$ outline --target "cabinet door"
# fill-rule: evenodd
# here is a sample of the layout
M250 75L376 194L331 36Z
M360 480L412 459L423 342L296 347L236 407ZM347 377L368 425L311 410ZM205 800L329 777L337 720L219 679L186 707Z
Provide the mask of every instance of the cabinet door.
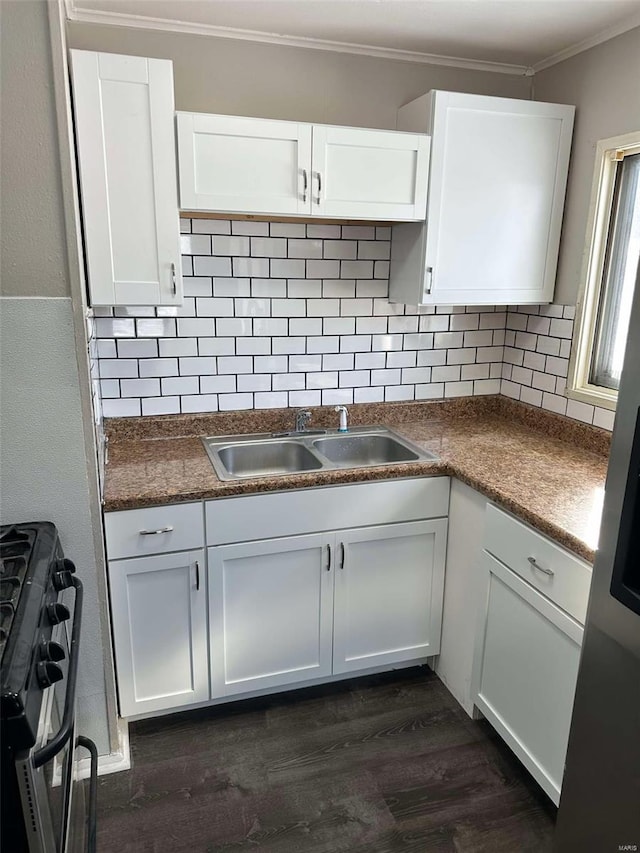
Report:
M430 140L426 135L366 129L313 125L313 148L312 215L328 217L347 217L384 220L422 220L425 216Z
M177 122L181 209L189 211L201 210L249 213L308 214L310 210L311 188L311 125L298 123L229 116L192 113L177 113Z
M121 715L127 716L179 707L205 701L209 698L204 550L198 550L136 559L110 561L109 566L112 622Z
M426 257L422 271L425 293L423 301L450 304L512 304L551 302L553 295L573 122L574 107L543 103L435 91L432 106L432 142L426 232Z
M79 169L90 300L92 305L179 305L182 299L175 149L172 62L164 60L71 50L76 141Z
M583 630L581 626L524 581L484 551L482 565L487 577L487 604L480 623L477 641L473 691L475 703L555 803L559 802L579 661Z
M335 588L333 670L335 674L423 658L439 653L446 544L447 520L438 520L384 526L341 532L336 535L337 559Z
M297 683L331 674L331 638L333 575L332 555L333 535L318 534L209 548L209 589L212 698Z

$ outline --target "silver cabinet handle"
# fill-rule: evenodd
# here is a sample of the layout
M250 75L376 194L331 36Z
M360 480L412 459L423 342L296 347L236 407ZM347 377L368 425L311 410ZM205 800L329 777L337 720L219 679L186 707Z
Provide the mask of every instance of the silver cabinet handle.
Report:
M345 548L344 541L340 543L341 550L340 569L344 569L345 563Z
M328 558L327 571L330 571L331 569L332 554L331 547L330 545L327 545L328 553Z
M530 556L527 558L532 568L533 568L543 573L548 576L554 576L555 572L552 570L544 567L539 564L534 557Z
M317 205L320 205L321 201L322 181L321 173L319 172L314 173L316 174L318 182L318 194L316 200Z
M141 535L154 535L168 533L173 531L173 526L168 526L160 528L153 530L140 530L139 533Z
M307 169L303 169L303 199L302 197L303 202L307 202L308 180L308 176Z
M432 288L433 269L431 266L427 266L425 271L426 275L426 280L425 293L430 295Z
M197 561L195 562L196 578L196 591L199 591L200 587L200 575L199 562Z
M174 296L177 294L176 271L176 265L172 261L171 265L172 287L172 292Z

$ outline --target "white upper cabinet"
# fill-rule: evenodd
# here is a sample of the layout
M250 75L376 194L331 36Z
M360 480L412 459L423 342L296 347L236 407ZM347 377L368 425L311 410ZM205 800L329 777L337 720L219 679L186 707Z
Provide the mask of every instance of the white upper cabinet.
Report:
M312 214L328 217L374 218L392 220L419 220L425 218L430 140L425 135L356 128L313 125L313 181Z
M71 64L73 81L74 117L90 301L93 306L132 305L180 305L182 298L175 148L172 62L164 60L71 50Z
M192 113L177 113L180 202L182 210L365 219L382 220L419 220L425 217L429 151L429 138L422 134L306 124L250 118Z
M203 210L300 215L311 213L311 125L292 122L272 121L251 118L179 112L177 118L181 209L190 211Z
M395 226L393 235L390 291L392 300L411 304L518 304L551 302L553 295L574 115L572 106L434 91L402 107L398 115L398 127L430 133L432 140L426 224Z

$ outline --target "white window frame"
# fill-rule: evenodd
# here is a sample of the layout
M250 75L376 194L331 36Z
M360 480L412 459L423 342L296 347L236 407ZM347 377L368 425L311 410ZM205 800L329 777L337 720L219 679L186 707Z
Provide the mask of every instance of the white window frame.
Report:
M616 410L618 391L589 383L589 378L596 333L596 329L608 235L611 221L616 172L616 165L626 155L640 153L640 130L634 132L601 140L597 143L595 164L585 243L585 255L577 304L574 339L570 361L566 393L568 397L599 407Z

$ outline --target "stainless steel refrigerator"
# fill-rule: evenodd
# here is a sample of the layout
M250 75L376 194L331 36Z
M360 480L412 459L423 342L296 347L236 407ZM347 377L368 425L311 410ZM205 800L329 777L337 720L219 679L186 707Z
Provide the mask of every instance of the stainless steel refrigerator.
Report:
M622 374L607 479L599 549L596 555L561 797L555 839L555 853L608 853L612 851L640 851L640 273L639 269Z

